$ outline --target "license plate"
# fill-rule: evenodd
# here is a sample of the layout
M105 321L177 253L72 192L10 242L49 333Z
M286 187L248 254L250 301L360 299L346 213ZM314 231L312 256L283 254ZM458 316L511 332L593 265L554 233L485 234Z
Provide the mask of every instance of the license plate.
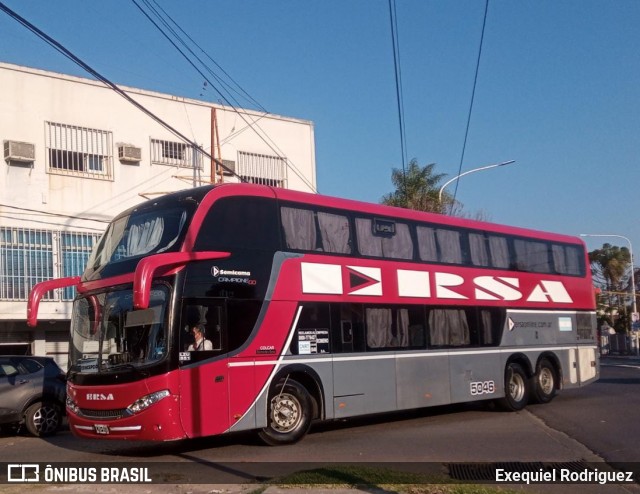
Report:
M107 425L101 424L95 424L94 426L96 434L101 434L105 435L110 433L109 428Z

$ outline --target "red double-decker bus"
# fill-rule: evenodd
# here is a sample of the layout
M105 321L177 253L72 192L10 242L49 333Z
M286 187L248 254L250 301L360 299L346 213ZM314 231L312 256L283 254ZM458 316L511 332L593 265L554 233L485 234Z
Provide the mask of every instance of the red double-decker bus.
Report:
M495 400L509 410L520 410L530 401L549 402L561 388L579 387L599 378L593 289L583 242L578 238L255 185L230 184L190 189L144 203L117 216L96 245L82 277L53 280L35 285L29 298L28 323L35 326L41 296L50 289L75 286L69 350L67 415L72 433L86 438L171 440L255 429L268 444L285 444L301 439L314 421L480 400Z

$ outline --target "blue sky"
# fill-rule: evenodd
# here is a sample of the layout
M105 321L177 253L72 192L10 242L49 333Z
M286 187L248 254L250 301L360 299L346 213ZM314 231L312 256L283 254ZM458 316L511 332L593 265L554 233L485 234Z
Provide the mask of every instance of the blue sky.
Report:
M640 256L640 231L637 220L640 203L640 2L633 0L510 1L490 0L480 68L463 170L512 159L515 164L462 177L456 195L469 213L482 211L494 222L566 233L612 233L629 237ZM388 0L186 0L180 1L156 0L232 77L270 112L310 120L315 124L318 189L325 194L373 202L392 190L391 167L401 167L401 159ZM408 159L416 158L420 164L436 162L436 170L451 177L458 174L485 5L483 0L397 0L397 6ZM220 98L209 88L203 92L203 79L154 28L131 1L5 0L5 4L49 34L116 83L214 101ZM0 13L0 60L84 77L85 73L4 14ZM606 241L625 246L621 239L593 238L586 241L591 250Z

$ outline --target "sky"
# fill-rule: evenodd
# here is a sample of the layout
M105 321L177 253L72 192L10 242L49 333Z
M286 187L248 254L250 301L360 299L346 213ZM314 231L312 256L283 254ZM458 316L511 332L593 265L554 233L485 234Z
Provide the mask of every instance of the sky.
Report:
M582 233L625 235L640 256L640 10L638 0L489 0L484 37L462 171L514 159L511 165L470 174L458 180L457 198L469 215L480 214L494 222L573 235ZM269 112L314 122L318 193L375 203L392 190L391 170L402 165L389 4L388 0L154 0L236 81ZM475 76L485 9L485 0L396 0L396 6L407 157L423 165L436 162L435 172L447 174L443 182L458 175ZM217 102L221 99L130 0L89 1L83 0L0 0L117 84ZM86 73L5 14L0 11L0 61L86 77ZM590 251L607 242L622 246L629 245L623 238L591 237L584 238ZM255 108L255 104L241 101L244 107ZM455 182L446 189L454 192Z

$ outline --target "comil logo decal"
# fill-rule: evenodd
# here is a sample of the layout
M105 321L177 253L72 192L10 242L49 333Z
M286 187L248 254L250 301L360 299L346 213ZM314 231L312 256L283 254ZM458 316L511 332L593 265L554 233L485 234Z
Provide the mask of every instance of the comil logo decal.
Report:
M301 263L303 293L314 294L330 294L339 295L343 294L356 295L383 296L381 268L354 266L346 266L310 263Z

